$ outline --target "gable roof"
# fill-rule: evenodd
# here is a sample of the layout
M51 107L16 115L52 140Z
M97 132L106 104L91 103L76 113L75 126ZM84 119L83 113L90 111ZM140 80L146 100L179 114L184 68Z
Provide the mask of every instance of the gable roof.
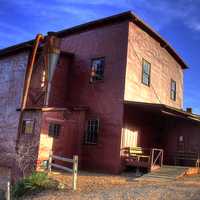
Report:
M159 42L162 47L166 49L173 58L180 64L183 69L188 68L186 63L183 60L169 44L156 32L144 22L140 19L134 14L130 11L129 11L108 17L90 22L83 24L70 28L56 32L57 37L63 37L81 32L93 29L99 27L128 20L133 22L134 23L139 27L146 32L157 41ZM26 42L15 45L7 48L1 49L0 50L0 57L5 56L14 52L23 50L28 49L32 47L34 40L31 40Z

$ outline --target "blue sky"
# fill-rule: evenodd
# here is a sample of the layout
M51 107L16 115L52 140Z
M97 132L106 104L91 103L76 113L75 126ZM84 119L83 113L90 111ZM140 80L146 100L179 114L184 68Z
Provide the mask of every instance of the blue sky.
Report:
M124 11L131 10L165 38L176 50L191 68L185 71L185 89L184 94L185 98L184 103L184 107L193 107L193 111L200 114L200 67L198 62L200 55L200 0L119 0L0 0L0 48L2 48L28 40L33 39L38 32L45 34L47 31L56 31L93 20L122 12Z

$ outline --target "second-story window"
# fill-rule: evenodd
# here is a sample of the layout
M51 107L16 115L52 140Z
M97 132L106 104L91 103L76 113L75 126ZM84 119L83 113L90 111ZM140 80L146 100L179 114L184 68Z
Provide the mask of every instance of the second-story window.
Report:
M46 73L44 69L42 72L41 83L41 88L44 88L45 86Z
M92 120L88 120L87 128L85 136L85 144L95 144L97 143L97 139L99 130L99 120L97 119L90 119Z
M142 83L148 86L150 86L150 78L151 68L151 64L145 60L143 58L142 65Z
M175 101L176 99L176 80L175 82L172 78L171 80L171 84L170 95L171 99Z
M104 76L104 71L105 59L103 58L94 58L96 59L92 59L91 64L91 72L90 79L90 83L92 83L99 80L102 80Z

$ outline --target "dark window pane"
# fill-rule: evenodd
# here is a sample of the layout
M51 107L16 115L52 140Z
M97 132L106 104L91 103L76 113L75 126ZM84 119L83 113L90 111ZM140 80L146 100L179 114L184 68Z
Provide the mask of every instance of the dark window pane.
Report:
M171 81L171 89L170 93L171 99L175 101L176 99L176 81L172 80Z
M143 69L144 73L149 74L150 74L150 65L149 64L145 62L143 65Z
M93 120L88 120L88 124L86 133L85 138L85 143L88 144L96 144L97 142L97 137L99 130L99 120L95 120L97 119Z
M61 125L59 124L50 123L49 126L49 131L48 135L52 137L58 137L60 133Z
M22 127L22 132L25 134L33 134L34 130L35 121L33 120L23 120Z
M143 60L142 67L142 83L148 86L150 86L150 72L151 64L145 60Z
M142 81L145 85L149 85L149 76L145 74L143 74L143 81Z
M95 59L92 59L92 63L91 68L92 71L91 76L91 82L95 81L96 80L102 80L104 75L104 67L105 59L103 58L99 58Z

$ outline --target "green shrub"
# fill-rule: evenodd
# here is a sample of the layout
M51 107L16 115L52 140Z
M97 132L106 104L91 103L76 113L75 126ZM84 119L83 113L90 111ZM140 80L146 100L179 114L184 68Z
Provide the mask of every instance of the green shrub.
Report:
M17 182L14 186L12 192L14 198L16 199L25 195L36 193L46 189L54 188L56 189L58 185L59 184L55 181L49 178L47 174L43 172L34 172L33 174Z

